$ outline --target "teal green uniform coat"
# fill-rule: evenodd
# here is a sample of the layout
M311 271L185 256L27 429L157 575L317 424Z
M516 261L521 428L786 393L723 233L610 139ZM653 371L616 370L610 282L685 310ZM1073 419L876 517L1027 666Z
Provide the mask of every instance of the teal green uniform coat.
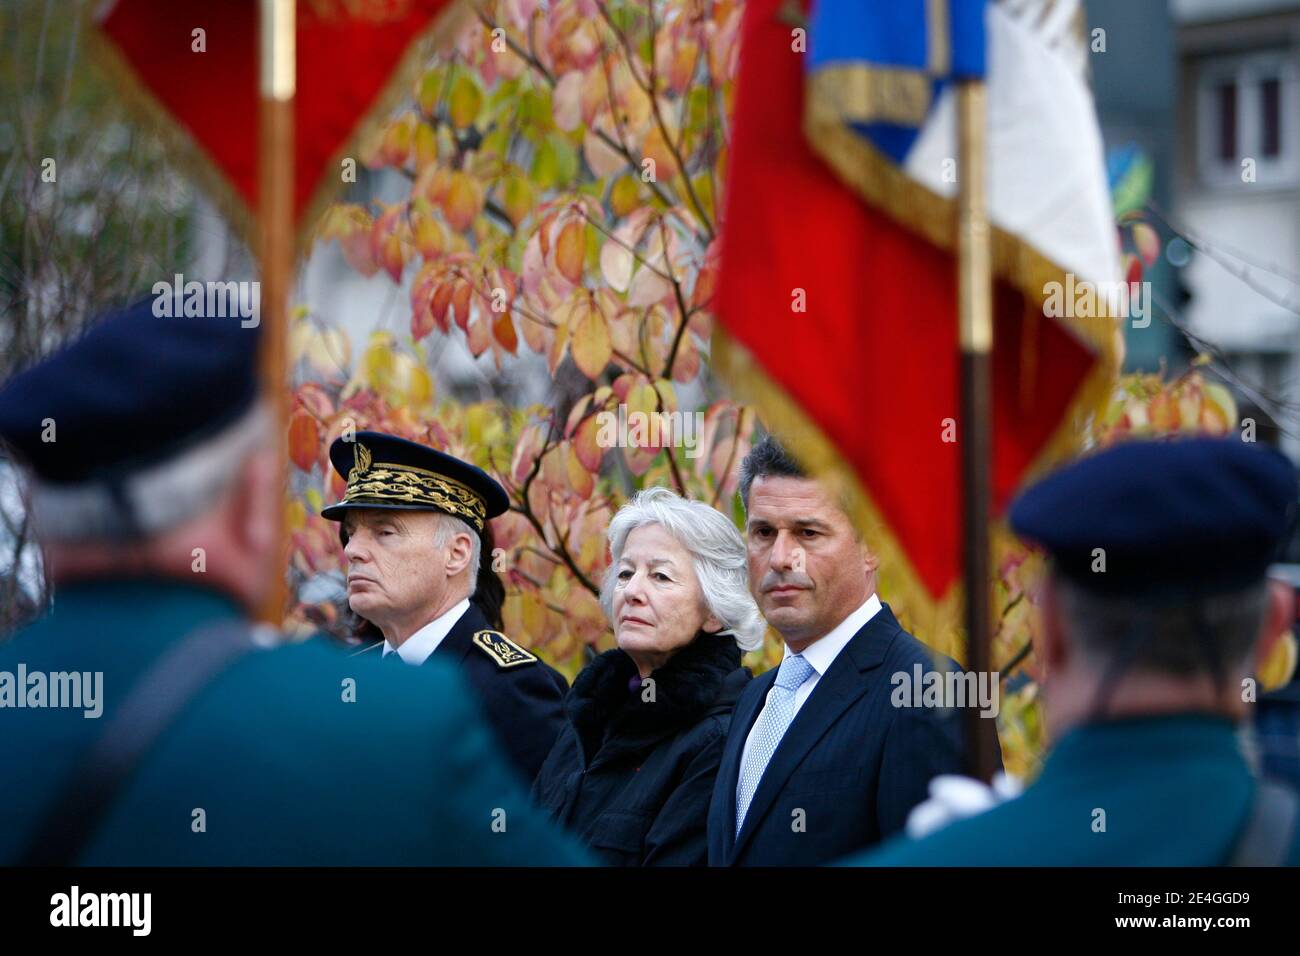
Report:
M508 767L455 666L389 667L318 639L249 653L214 679L178 716L128 780L79 862L88 865L570 865L585 862L584 852L542 818ZM202 624L241 616L236 604L212 590L155 580L120 580L61 588L48 615L0 646L0 671L103 671L102 717L87 720L79 709L0 707L0 864L18 859L42 812L110 719L140 673L168 647Z
M846 859L848 865L901 866L1205 866L1226 864L1247 821L1256 782L1239 749L1236 727L1228 720L1199 715L1175 715L1093 723L1073 729L1051 750L1038 780L1019 797L984 813L952 824L920 840L895 839L870 852ZM1289 850L1288 865L1300 863L1300 829Z

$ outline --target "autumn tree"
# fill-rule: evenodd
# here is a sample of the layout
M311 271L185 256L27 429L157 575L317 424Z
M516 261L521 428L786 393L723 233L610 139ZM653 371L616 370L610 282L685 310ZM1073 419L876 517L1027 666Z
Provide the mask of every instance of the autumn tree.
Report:
M506 629L573 675L585 660L583 651L613 641L596 600L606 561L604 534L612 512L638 487L663 484L733 514L737 508L736 471L754 424L753 413L717 396L706 372L717 249L719 176L726 154L726 118L734 81L740 4L699 0L624 2L484 2L450 54L429 65L413 84L409 98L367 147L362 162L404 176L410 191L400 202L335 205L321 225L319 239L338 242L353 269L409 285L409 335L376 334L351 362L340 331L314 325L309 309L297 319L296 349L315 372L297 388L290 432L293 461L306 476L292 514L298 583L342 567L335 529L315 514L344 490L325 457L328 444L347 429L382 428L447 450L489 469L510 492L511 511L493 523L497 566L507 583ZM554 403L516 409L500 399L464 404L436 397L428 361L453 336L482 361L502 370L526 352L543 358L549 376L578 386L555 390ZM298 618L337 627L340 610L328 602L303 600Z

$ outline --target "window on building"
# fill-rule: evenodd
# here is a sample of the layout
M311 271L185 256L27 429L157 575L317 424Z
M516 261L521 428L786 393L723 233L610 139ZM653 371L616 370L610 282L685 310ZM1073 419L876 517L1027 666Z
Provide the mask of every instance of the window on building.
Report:
M1280 80L1275 76L1270 76L1260 82L1260 110L1261 152L1265 157L1276 158L1280 152L1280 95L1281 87Z
M1238 87L1235 80L1219 83L1217 90L1218 94L1217 129L1218 148L1217 153L1220 162L1234 163L1238 154L1237 141L1237 93Z
M1206 58L1198 65L1197 154L1201 179L1209 184L1226 186L1239 183L1256 183L1284 186L1300 184L1300 75L1294 55L1281 51L1263 51L1252 54Z

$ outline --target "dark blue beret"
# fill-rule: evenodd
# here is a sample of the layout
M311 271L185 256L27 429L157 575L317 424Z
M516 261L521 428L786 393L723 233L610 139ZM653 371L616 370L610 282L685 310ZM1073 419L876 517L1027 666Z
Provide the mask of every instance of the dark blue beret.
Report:
M322 517L340 522L348 510L363 508L399 510L436 510L462 518L481 532L486 521L505 512L509 506L508 496L500 484L480 468L443 452L396 436L374 431L357 432L354 440L336 439L330 449L330 459L336 471L347 480L347 491L342 501L322 510Z
M1077 460L1024 491L1011 505L1008 519L1016 533L1049 551L1055 570L1084 587L1101 593L1174 596L1236 589L1261 579L1290 534L1296 516L1298 491L1295 467L1284 455L1270 448L1230 438L1191 438L1160 441L1129 441ZM1104 552L1105 571L1093 571L1097 548Z
M11 379L0 391L0 437L10 444L41 478L52 483L71 483L118 477L173 457L233 422L251 407L258 393L257 366L258 326L244 328L239 317L157 317L151 298L105 317L76 341ZM54 420L54 442L42 441L46 419Z

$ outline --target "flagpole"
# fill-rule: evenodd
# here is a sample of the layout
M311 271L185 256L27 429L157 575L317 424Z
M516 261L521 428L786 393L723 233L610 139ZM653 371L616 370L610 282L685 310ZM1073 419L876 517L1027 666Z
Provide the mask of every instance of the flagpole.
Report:
M957 83L959 159L958 289L961 359L962 462L965 622L968 638L967 667L976 674L991 673L991 562L989 530L991 491L991 357L993 336L990 232L987 213L986 90L983 80L965 79ZM969 767L975 777L990 782L996 765L997 739L994 718L982 718L978 706L965 707Z
M276 485L282 498L287 489L287 449L288 391L286 381L286 347L288 303L293 263L293 115L296 78L296 0L259 0L260 57L259 66L258 207L262 339L260 361L262 392L273 408L275 456L278 471ZM284 507L276 508L275 535L275 575L270 593L259 617L278 626L286 610L288 541Z

